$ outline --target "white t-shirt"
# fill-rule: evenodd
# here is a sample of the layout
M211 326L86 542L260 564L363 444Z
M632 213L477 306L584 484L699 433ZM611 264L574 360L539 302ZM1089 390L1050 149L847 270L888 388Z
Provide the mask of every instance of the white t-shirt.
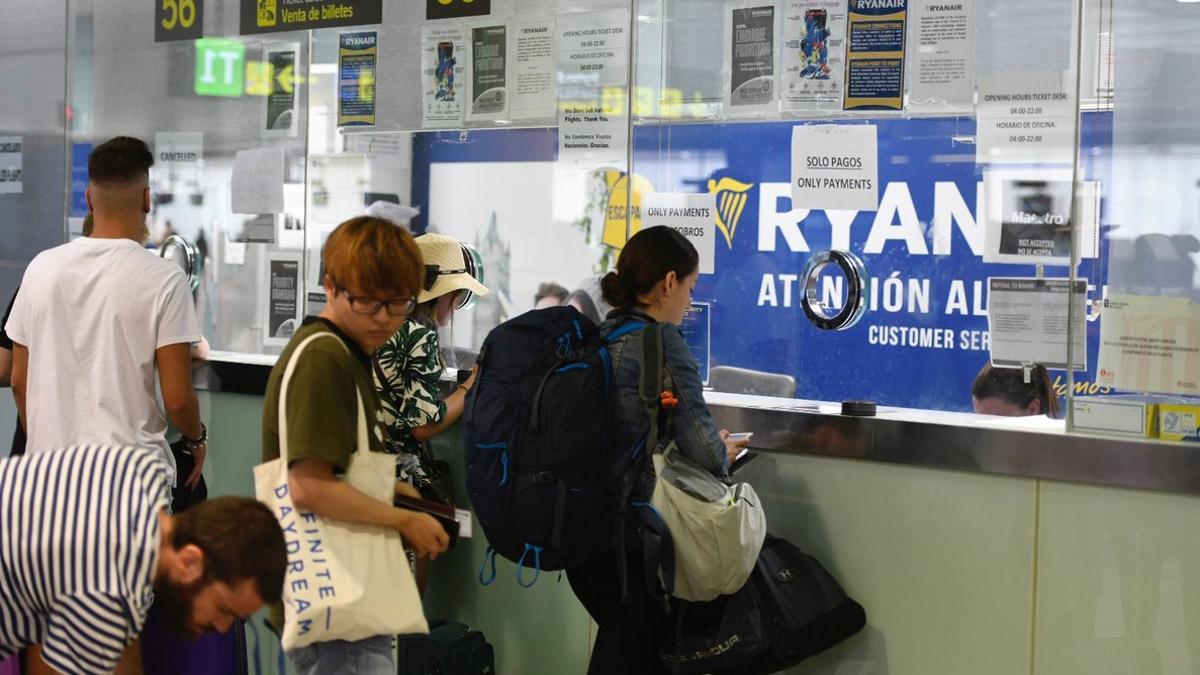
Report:
M133 446L158 449L174 473L174 461L166 440L167 420L157 393L156 350L166 345L197 342L201 337L189 286L181 269L128 239L99 239L87 237L39 253L27 268L5 329L13 341L28 348L29 356L26 397L27 451L33 453L82 444Z

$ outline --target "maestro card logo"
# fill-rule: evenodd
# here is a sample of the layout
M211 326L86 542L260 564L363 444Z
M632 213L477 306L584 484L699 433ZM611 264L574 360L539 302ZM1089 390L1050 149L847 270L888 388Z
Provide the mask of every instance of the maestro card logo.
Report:
M729 248L732 249L732 241L748 198L748 192L755 184L745 183L729 177L723 177L718 180L709 179L707 184L709 193L715 195L717 207L716 214L716 226L724 236Z

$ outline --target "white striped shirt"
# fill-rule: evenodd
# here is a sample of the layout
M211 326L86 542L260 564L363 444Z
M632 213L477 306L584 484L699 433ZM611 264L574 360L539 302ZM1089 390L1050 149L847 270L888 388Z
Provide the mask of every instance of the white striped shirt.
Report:
M153 600L153 580L160 542L159 513L170 504L170 468L155 451L136 448L84 446L0 460L0 660L33 643L41 643L44 660L57 671L69 675L112 673L126 645L138 636Z

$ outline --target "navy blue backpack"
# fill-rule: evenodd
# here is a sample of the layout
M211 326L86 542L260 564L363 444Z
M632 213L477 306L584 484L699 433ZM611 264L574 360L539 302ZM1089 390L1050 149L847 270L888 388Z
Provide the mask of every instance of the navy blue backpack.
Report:
M645 321L630 320L603 337L596 325L572 307L561 306L527 312L494 328L482 344L476 383L467 396L464 413L464 444L467 493L490 546L478 578L486 585L494 581L496 553L518 564L517 582L531 587L542 570L564 570L586 562L611 544L619 496L614 482L633 468L608 446L609 391L611 372L608 344L627 333L646 327ZM524 568L535 570L531 579L524 580ZM490 561L490 578L484 575Z

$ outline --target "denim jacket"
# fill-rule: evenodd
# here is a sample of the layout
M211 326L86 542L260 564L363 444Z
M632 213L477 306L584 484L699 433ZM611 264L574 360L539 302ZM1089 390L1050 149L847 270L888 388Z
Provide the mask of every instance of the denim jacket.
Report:
M680 403L671 413L675 441L682 454L719 477L727 477L729 467L724 444L719 436L703 397L698 367L680 330L675 325L667 325L663 331L663 364L668 385ZM650 423L639 396L640 364L644 331L637 330L616 339L609 347L613 377L610 415L614 447L634 449L648 435ZM654 323L652 318L635 310L613 312L600 328L604 335L632 318Z

